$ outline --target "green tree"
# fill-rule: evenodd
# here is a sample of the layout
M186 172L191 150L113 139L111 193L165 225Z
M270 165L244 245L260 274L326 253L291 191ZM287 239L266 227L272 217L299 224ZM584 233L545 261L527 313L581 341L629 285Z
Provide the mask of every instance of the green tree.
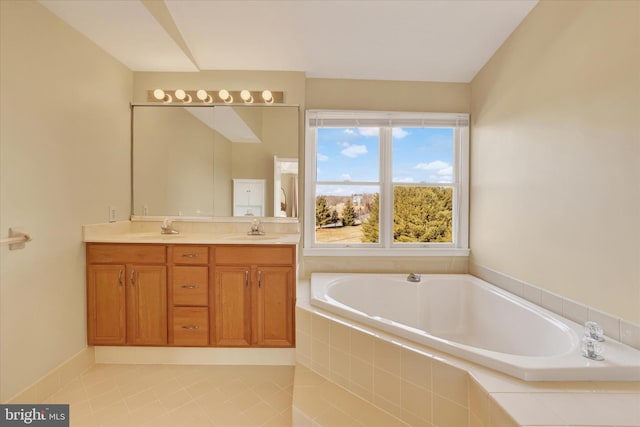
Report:
M339 220L339 216L337 211L334 208L331 212L331 217L330 222L333 224L337 224Z
M352 226L355 224L356 214L355 209L351 200L352 199L348 199L345 204L345 206L342 215L342 222L343 226Z
M452 189L443 187L424 187L398 186L394 189L394 242L452 242Z
M327 200L325 196L316 196L316 227L321 227L330 224L332 221L332 214L331 210L328 205Z
M375 193L371 202L368 207L369 207L369 214L367 219L362 225L362 233L361 242L370 242L375 243L379 242L379 193Z

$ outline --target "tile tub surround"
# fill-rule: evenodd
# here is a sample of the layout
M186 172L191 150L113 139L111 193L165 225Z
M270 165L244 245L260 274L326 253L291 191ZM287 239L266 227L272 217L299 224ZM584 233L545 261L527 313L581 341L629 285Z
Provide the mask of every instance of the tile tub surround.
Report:
M640 426L640 382L525 382L435 350L415 344L325 312L308 304L309 281L300 280L298 284L297 331L297 362L301 364L411 425L440 426L538 426L549 425L616 426Z

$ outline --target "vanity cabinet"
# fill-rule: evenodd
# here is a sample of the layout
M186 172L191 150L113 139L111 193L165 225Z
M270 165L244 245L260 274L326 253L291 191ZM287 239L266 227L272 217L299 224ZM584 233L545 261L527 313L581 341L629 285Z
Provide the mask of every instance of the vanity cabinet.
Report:
M167 345L167 297L166 274L166 248L162 245L128 245L89 243L87 247L87 317L88 343L95 345Z
M241 246L228 245L216 247L214 290L214 319L215 329L212 333L212 342L219 346L294 347L295 267L295 246Z
M295 245L234 245L87 243L87 307L88 341L90 345L216 346L225 347L293 347L295 343L294 311L295 305Z

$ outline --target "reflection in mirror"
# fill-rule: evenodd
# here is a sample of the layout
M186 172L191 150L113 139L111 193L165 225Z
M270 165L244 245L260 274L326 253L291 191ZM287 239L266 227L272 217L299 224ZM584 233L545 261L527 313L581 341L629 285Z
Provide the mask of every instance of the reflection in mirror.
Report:
M233 215L233 180L248 179L265 180L265 208L263 216L282 216L280 191L274 191L277 174L274 164L274 157L298 160L298 106L222 106L134 105L132 115L132 214L136 216L194 216L205 217ZM286 194L285 210L286 216L297 216L297 194L290 196ZM294 189L297 193L297 174Z
M282 158L274 155L274 216L281 217L298 217L297 209L298 197L298 158Z

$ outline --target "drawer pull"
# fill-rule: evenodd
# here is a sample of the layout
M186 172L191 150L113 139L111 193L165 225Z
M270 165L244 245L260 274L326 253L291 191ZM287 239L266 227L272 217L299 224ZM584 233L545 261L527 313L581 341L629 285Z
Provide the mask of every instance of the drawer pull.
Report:
M201 287L198 285L182 285L181 288L186 289L197 289Z
M245 271L245 288L248 288L249 286L249 271L247 271L249 270Z
M190 330L195 330L199 329L199 326L197 325L185 325L180 327L183 329Z
M130 280L131 286L135 286L135 270L134 268L131 272Z
M258 271L258 287L261 288L262 271Z
M118 282L120 287L124 286L123 285L123 273L124 273L123 269L120 269L118 273Z
M196 258L200 255L197 253L183 253L181 256L185 258L189 258L191 259Z

